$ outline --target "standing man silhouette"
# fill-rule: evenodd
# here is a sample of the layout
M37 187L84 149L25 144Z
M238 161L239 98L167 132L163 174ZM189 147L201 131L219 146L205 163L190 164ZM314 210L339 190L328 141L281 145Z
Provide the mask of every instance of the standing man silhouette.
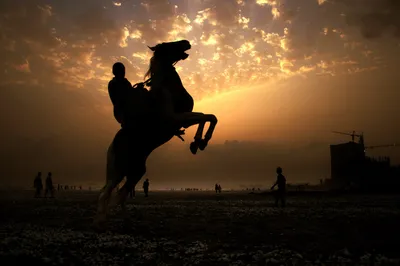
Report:
M272 185L271 190L273 190L275 186L278 186L278 190L275 193L275 206L278 206L279 201L281 201L281 206L284 207L285 207L286 201L286 180L285 176L283 176L281 167L278 167L276 171L277 175L277 179L273 186Z
M43 185L41 177L41 172L38 172L38 173L34 180L35 196L33 197L37 198L40 197L43 187Z
M143 185L144 193L145 193L145 197L148 197L149 185L149 180L148 178L144 181Z
M46 179L46 183L45 192L44 196L47 197L48 192L49 193L51 198L55 197L54 196L54 191L52 179L52 174L53 173L49 172L47 177Z

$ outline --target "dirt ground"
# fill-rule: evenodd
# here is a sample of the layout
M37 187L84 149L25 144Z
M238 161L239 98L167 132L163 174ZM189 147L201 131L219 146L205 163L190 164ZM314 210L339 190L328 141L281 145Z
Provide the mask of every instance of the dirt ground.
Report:
M33 198L33 191L2 192L0 198L0 265L23 263L45 265L251 265L358 265L400 265L400 196L315 196L306 195L289 197L287 208L274 208L272 196L237 192L225 192L217 195L212 192L154 192L146 199L141 192L136 192L136 199L129 199L128 208L131 216L129 220L123 219L118 207L113 206L107 231L103 233L93 232L91 225L95 211L98 192L81 191L59 192L55 199Z

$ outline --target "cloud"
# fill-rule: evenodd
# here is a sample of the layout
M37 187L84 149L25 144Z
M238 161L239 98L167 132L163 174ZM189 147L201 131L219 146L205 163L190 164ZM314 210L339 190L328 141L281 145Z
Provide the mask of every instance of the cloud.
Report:
M233 89L246 85L257 84L268 81L272 76L281 77L296 75L300 73L312 74L321 60L329 61L350 56L352 60L359 61L349 47L359 41L346 32L345 19L342 15L344 6L340 8L329 1L324 4L309 0L304 2L264 1L194 1L190 6L162 1L147 0L140 3L129 1L115 2L102 0L85 2L79 10L71 9L62 4L43 1L20 1L15 10L3 9L1 32L3 36L1 40L2 53L5 59L3 65L7 73L2 75L11 82L15 81L12 74L23 73L25 78L38 83L54 82L82 89L89 82L97 83L99 88L105 89L105 82L110 76L110 67L116 61L123 60L128 65L128 78L138 82L147 68L150 56L145 45L153 45L159 42L186 39L192 40L193 48L189 59L179 64L181 75L185 81L194 86L192 92L198 100L225 89L217 87L221 84ZM216 71L222 67L235 72L229 77L222 71ZM196 78L198 72L203 73L203 79ZM27 24L33 25L28 31ZM349 73L346 68L341 73ZM250 77L246 82L243 76ZM11 5L3 4L5 8ZM249 68L245 71L239 68Z
M400 2L395 0L369 0L361 2L352 3L349 1L342 1L337 1L346 5L351 9L347 17L348 24L356 26L360 28L361 33L365 38L370 39L378 38L386 34L398 38L400 37Z

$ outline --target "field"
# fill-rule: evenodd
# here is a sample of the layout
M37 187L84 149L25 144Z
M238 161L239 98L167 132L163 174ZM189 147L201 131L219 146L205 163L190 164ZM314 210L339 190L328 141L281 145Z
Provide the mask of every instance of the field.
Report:
M400 265L400 244L400 196L364 196L300 195L288 197L287 208L274 208L271 195L249 194L242 192L225 192L217 195L212 192L154 192L146 199L140 191L128 204L130 220L122 219L119 207L113 207L107 232L95 233L90 226L96 209L97 192L81 191L60 192L55 199L34 199L32 191L8 192L2 191L0 197L0 264L4 266L19 263L43 265L262 265L323 265L373 265Z

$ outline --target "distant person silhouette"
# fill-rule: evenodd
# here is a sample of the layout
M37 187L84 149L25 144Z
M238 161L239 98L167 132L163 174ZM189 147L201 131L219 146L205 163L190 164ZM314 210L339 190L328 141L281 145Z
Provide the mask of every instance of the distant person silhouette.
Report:
M132 186L132 188L129 192L129 196L131 199L135 197L135 186Z
M220 184L218 184L218 192L221 193L222 192L222 188Z
M114 117L123 127L126 123L127 119L124 119L125 104L125 100L127 99L129 91L132 89L132 85L125 77L125 66L120 62L118 62L113 65L112 70L113 75L114 73L114 78L110 81L108 85L108 89L109 95L114 107Z
M51 198L55 197L54 196L54 189L52 179L52 174L53 173L49 172L47 177L46 179L46 183L45 192L44 196L47 197L48 192L49 193Z
M215 191L217 194L219 190L219 186L216 182L215 187Z
M281 206L284 207L286 203L286 180L285 176L283 176L281 167L278 167L276 171L277 175L277 179L273 186L272 185L271 190L273 190L275 186L278 186L278 190L275 193L275 206L278 206L279 201L281 201Z
M41 172L38 172L38 173L34 180L35 196L33 197L37 198L41 196L41 193L43 189L43 185L41 177Z
M145 193L145 197L148 197L149 185L149 180L148 178L144 181L143 185L144 193Z

